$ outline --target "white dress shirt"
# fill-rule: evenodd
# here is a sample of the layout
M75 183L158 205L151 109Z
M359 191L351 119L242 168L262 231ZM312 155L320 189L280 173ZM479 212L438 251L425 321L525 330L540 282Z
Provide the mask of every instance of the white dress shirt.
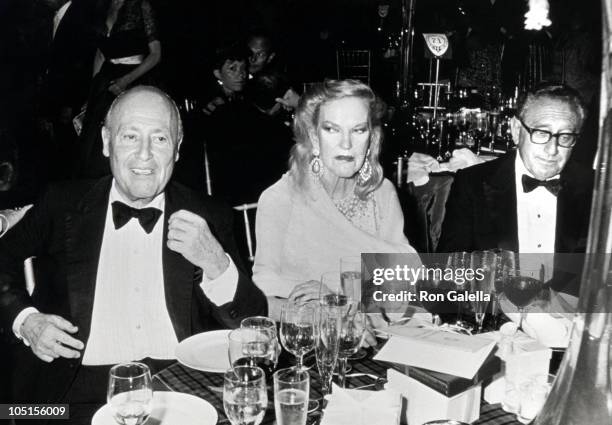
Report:
M525 174L531 177L534 177L526 168L520 157L520 153L517 151L515 163L515 174L516 188L519 252L526 253L554 253L557 209L557 198L544 187L540 186L528 193L524 193L522 185L522 175ZM558 178L558 176L550 178L553 179Z
M112 202L119 201L126 203L113 182L110 193L97 273L90 334L83 355L83 365L112 364L145 358L172 359L178 342L166 305L162 259L164 215L160 217L151 233L147 234L136 219L132 219L120 229L115 229L112 216ZM215 280L208 280L203 272L203 281L200 285L206 296L216 305L221 305L233 300L239 275L231 259L228 268ZM14 320L13 330L18 337L21 324L30 313L38 311L33 308L26 308ZM162 192L147 206L165 210L165 198Z

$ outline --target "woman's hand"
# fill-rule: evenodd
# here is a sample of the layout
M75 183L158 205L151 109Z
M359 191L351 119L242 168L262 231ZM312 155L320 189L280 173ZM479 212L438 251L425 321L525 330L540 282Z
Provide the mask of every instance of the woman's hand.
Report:
M322 286L320 282L315 280L311 280L304 283L298 285L294 287L293 291L289 294L288 301L294 303L305 304L311 301L315 301L319 299L321 293L325 294L331 292L326 286Z
M117 96L127 89L130 83L125 77L122 77L113 81L112 81L108 88L109 92L110 91Z

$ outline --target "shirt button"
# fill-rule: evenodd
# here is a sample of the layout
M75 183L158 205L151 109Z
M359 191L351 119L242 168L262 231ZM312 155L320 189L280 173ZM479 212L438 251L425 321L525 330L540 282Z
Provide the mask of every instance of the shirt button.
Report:
M136 329L139 330L141 329L141 325L139 324L140 325L136 325Z
M538 216L536 217L541 218L541 215L539 214L536 215Z
M541 244L538 244L537 247L540 248L541 248Z

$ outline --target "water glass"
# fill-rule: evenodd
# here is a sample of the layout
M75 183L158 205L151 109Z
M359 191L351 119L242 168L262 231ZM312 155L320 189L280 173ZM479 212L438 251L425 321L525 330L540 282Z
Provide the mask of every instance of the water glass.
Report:
M153 407L153 395L150 370L147 365L140 363L132 362L115 365L110 369L107 396L107 400L116 422L121 425L140 425L148 419Z
M264 371L259 367L247 366L238 366L226 371L224 377L223 400L224 410L227 417L232 425L259 425L263 420L268 401L266 388Z
M307 416L307 410L309 396L310 376L307 371L296 368L289 368L287 369L282 369L274 373L273 379L275 412L277 425L305 425Z
M471 257L470 253L463 251L465 252L454 252L449 255L448 263L447 266L453 270L455 278L454 282L456 291L461 292L465 291L469 286L469 284L465 278L465 274L468 269L470 269ZM456 300L457 310L457 318L455 324L460 327L466 329L471 329L471 326L467 322L463 320L463 309L464 303Z
M228 336L228 353L230 364L233 366L247 365L260 367L265 373L267 377L271 379L274 369L274 359L276 355L276 351L275 336L269 329L261 327L241 328L232 330Z
M279 342L277 329L276 322L268 317L262 316L251 316L253 317L248 317L242 320L240 327L243 328L264 328L269 330L273 335L275 347L275 354L273 360L275 369L278 364L278 358L281 352L281 347Z

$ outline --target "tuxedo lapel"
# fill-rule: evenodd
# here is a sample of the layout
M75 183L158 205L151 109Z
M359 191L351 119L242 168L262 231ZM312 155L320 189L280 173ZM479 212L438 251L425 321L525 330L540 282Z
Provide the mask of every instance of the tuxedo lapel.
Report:
M98 181L77 205L76 209L67 215L65 221L66 240L67 280L70 309L72 317L79 325L80 331L79 338L86 342L89 336L95 291L96 278L108 204L108 198L112 179L108 177Z
M198 277L196 272L197 268L188 261L180 254L171 250L167 247L168 231L168 221L171 215L177 211L183 209L191 210L187 202L179 191L176 186L170 183L165 192L165 209L163 217L164 225L162 247L162 257L166 305L179 342L191 334L191 311L194 280Z
M485 179L483 183L483 190L485 201L485 208L482 212L485 218L488 216L491 223L492 235L493 240L497 242L497 247L503 249L518 251L517 208L514 161L516 152L501 159L490 179ZM487 242L485 245L490 246Z
M583 252L586 248L586 237L587 237L592 197L593 174L591 170L586 170L580 169L578 165L569 162L561 175L562 187L557 199L557 209L555 243L555 252Z

